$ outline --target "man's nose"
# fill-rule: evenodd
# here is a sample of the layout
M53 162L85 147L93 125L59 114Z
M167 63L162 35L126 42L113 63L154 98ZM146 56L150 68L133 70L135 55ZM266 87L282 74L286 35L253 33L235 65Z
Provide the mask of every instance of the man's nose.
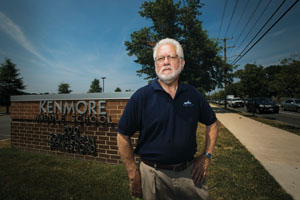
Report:
M170 57L166 56L164 58L164 65L165 65L170 63L169 59L170 61Z

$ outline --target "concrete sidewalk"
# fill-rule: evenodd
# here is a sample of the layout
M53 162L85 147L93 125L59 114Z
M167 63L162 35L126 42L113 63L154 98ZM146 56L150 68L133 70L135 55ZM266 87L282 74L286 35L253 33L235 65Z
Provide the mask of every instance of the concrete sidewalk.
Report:
M295 200L300 200L300 136L291 133L280 129L269 126L238 114L232 113L223 109L212 106L216 112L217 118L254 156L277 181L287 192L292 195Z

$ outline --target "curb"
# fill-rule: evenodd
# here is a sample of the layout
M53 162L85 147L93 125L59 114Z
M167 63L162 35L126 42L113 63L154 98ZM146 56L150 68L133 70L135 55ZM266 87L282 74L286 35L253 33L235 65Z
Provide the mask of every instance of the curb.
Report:
M246 115L248 114L252 114L252 112L248 112L237 110L235 110L235 109L228 106L227 109L231 111L234 111L242 113ZM289 123L276 120L275 121L283 124L284 125L291 126L296 128L300 128L300 126L293 124L291 124ZM258 117L260 116L255 115ZM223 109L225 109L224 106ZM235 114L240 114L238 113L237 113Z

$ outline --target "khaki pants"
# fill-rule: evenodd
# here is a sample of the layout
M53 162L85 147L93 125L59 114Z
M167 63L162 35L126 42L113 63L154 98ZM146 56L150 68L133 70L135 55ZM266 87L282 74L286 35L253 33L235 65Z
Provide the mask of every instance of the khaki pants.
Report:
M169 200L167 199L174 200L176 199L181 200L193 200L199 199L208 200L209 198L207 187L203 184L197 185L194 184L191 173L193 167L193 163L183 171L178 172L167 170L156 169L145 164L142 161L140 164L140 169L142 181L143 199L146 200L156 200L160 199L163 200Z

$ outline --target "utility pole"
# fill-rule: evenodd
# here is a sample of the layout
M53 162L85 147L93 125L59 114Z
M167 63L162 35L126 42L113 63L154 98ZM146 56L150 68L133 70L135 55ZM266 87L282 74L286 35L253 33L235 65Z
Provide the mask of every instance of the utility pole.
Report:
M230 39L233 39L233 37L229 38L225 38L221 39L218 40L223 40L224 46L223 45L224 56L224 60L225 64L224 69L224 96L225 94L224 103L224 107L227 108L227 94L226 90L227 82L227 59L226 50L229 48L234 48L234 46L228 47L226 45L226 41Z
M104 94L104 79L106 79L106 77L101 77L101 78L103 81L103 87L102 91Z

